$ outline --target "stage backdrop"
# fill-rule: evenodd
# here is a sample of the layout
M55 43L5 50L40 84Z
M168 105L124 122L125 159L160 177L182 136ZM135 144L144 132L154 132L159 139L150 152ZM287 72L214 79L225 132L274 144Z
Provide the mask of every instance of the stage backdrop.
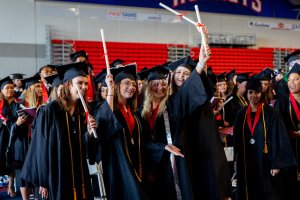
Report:
M196 4L200 7L200 11L217 13L245 15L280 18L299 19L300 17L300 0L160 0L162 1L156 0L95 0L54 0L57 1L72 2L85 3L89 3L110 5L123 6L139 7L156 8L160 8L159 3L161 2L174 9L179 10L187 10L194 11L194 5Z

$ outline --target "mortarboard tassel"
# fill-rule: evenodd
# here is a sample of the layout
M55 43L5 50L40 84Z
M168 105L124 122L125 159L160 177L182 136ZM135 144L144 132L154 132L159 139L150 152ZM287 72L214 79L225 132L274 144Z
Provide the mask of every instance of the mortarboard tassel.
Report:
M77 200L77 197L76 190L77 189L73 188L73 198L74 196L73 200Z
M264 103L262 106L262 114L263 118L264 132L264 144L263 153L268 153L268 148L266 138L267 137L266 132L266 124L265 126L266 122L265 124L264 111Z
M82 184L82 195L83 199L86 199L87 198L86 195L84 184Z

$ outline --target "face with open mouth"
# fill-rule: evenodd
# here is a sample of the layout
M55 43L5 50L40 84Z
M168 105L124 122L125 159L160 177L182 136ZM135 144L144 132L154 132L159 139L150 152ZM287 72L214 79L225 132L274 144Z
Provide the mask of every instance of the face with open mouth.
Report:
M191 72L188 68L180 66L176 68L174 76L174 80L175 84L179 87L181 87L186 80L190 77L191 73Z

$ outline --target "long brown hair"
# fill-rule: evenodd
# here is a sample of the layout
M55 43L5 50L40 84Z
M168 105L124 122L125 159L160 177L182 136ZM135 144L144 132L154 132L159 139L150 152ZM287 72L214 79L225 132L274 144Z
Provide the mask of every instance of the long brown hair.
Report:
M137 110L137 101L138 89L136 86L136 90L135 93L131 98L127 100L127 104L129 107L131 112L135 113ZM121 95L120 90L120 83L122 82L118 82L117 84L116 82L115 89L116 87L114 98L114 108L118 109L118 96L120 96Z
M72 101L71 96L71 94L68 86L73 84L71 80L68 81L64 82L64 84L62 88L61 89L60 95L57 96L57 99L56 99L61 108L69 112L71 110L72 106L70 102ZM83 107L81 103L78 102L81 100L78 100L77 103L80 113L84 114L84 110Z

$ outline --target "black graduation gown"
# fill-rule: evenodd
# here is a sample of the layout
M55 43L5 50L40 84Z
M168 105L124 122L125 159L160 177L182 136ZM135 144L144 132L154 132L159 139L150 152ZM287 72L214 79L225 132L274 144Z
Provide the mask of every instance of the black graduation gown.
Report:
M295 160L284 124L280 113L268 105L264 105L258 122L255 128L253 138L255 140L255 144L250 144L250 139L252 138L251 133L246 121L244 121L247 107L243 108L238 112L234 126L234 147L237 165L237 200L242 200L246 199L253 200L275 200L284 199L282 195L282 187L281 176L280 172L276 177L271 176L270 171L272 169L283 169L290 166L295 165ZM263 153L264 145L264 133L263 112L264 116L266 131L266 138L268 153ZM252 120L254 117L254 113L252 113Z
M73 184L75 185L77 199L83 199L83 188L85 189L86 199L93 199L88 170L87 163L85 145L86 126L85 117L75 112L72 117L59 106L58 102L54 100L49 103L38 110L32 131L33 138L30 145L30 149L26 158L22 171L21 176L24 180L31 181L35 185L47 188L49 193L49 199L55 200L74 199ZM84 182L84 188L82 185Z
M280 79L282 80L275 82L275 86L274 88L276 95L276 97L277 99L282 97L284 96L288 96L289 94L289 89L287 83L284 79Z
M94 116L97 122L97 132L99 136L99 140L91 140L89 145L95 145L94 152L89 151L89 159L93 164L94 160L98 162L102 160L104 183L108 199L113 200L143 200L147 198L142 190L142 186L138 178L139 173L140 156L138 152L143 148L140 123L135 120L135 126L132 137L134 144L132 144L128 128L121 112L118 110L113 113L106 101L104 101ZM96 156L92 154L96 152Z
M4 117L6 117L7 121L6 120L6 125L3 124L4 119L0 119L0 175L3 175L8 173L8 169L7 169L5 164L6 160L5 154L9 141L11 127L14 126L17 119L17 115L16 111L19 109L18 104L14 101L12 101L9 105L7 101L3 99L4 101L3 107L1 112Z
M178 132L174 143L183 147L185 157L189 170L189 177L191 182L191 186L194 199L218 199L231 196L231 184L226 157L223 147L216 129L216 125L213 112L209 101L213 93L206 76L203 72L200 76L194 71L189 79L185 83L179 92L182 98L179 101L181 106L177 106L173 105L174 112L171 113L178 113L170 118L174 119L183 120L183 126L177 127ZM180 124L180 121L174 121L172 125ZM181 108L184 110L176 110L176 108Z
M147 120L141 117L140 118L142 122L143 132L145 140L144 163L144 179L145 187L151 199L160 200L166 200L164 199L173 200L177 200L176 192L175 188L174 177L171 166L170 156L169 152L164 149L167 144L167 140L166 136L165 123L163 115L157 116L154 127L151 131L149 124ZM141 105L140 111L142 111L142 107Z
M299 172L300 170L300 165L299 167L300 157L300 139L298 138L293 137L289 137L293 152L296 159L297 165L295 166L289 167L284 173L284 193L287 199L291 199L291 200L295 199L300 199L300 181L297 181L297 167ZM289 95L284 95L276 101L275 105L275 109L279 111L281 114L283 118L287 131L287 132L300 130L300 126L298 125L300 122L298 122L296 115L290 101ZM299 104L297 104L298 106L299 108Z

